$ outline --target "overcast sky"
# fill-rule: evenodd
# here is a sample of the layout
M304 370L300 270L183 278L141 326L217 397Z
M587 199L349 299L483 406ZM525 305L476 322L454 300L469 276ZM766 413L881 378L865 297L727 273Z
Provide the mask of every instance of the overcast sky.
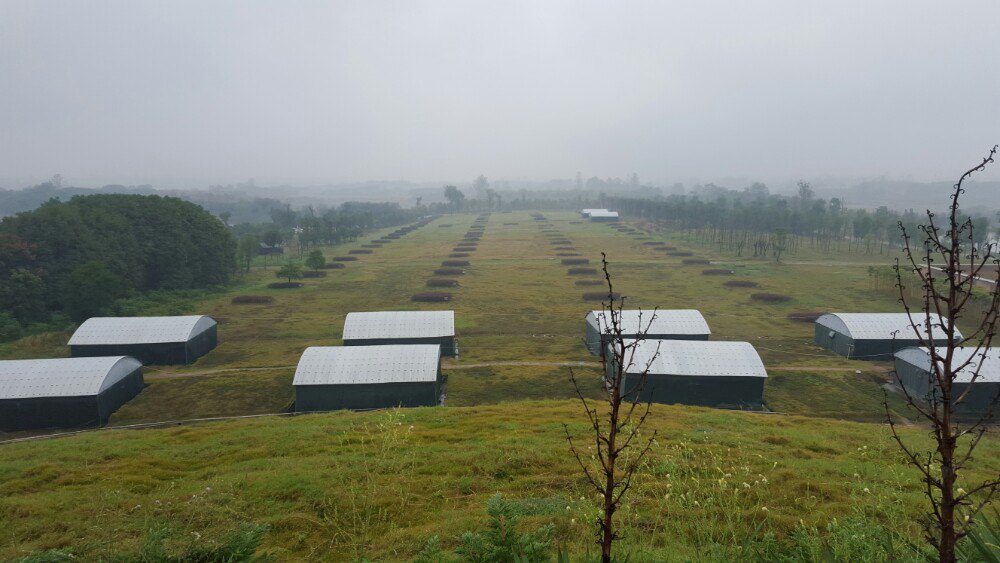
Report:
M433 1L357 2L90 1L0 0L0 186L17 187L60 173L73 184L138 183L202 185L255 178L259 184L339 182L364 180L469 181L481 172L491 178L538 179L639 174L642 179L660 182L738 178L791 179L802 177L949 179L1000 139L1000 2L873 1L813 3L800 1L730 2Z

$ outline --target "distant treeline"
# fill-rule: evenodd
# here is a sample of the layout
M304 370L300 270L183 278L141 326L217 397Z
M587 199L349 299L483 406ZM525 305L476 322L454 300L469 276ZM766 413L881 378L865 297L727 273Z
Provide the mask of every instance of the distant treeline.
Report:
M227 283L234 271L236 243L229 230L221 221L198 205L172 197L110 194L75 197L65 202L51 200L35 210L4 218L0 223L0 314L0 324L13 320L23 326L67 319L77 321L105 312L117 299L152 290L202 288Z
M898 214L883 205L872 212L864 209L846 209L838 198L824 199L816 197L807 183L801 183L798 196L771 195L764 189L731 190L719 188L710 194L711 199L703 196L672 195L662 199L608 198L600 205L622 212L624 216L644 218L676 230L686 231L703 242L733 251L737 256L749 251L756 255L795 249L792 245L808 244L822 250L842 250L878 253L900 247L902 241L899 223L903 224L912 237L921 237L917 226L926 222L926 217L910 210ZM979 245L987 240L991 225L990 218L979 216L974 219L976 241Z

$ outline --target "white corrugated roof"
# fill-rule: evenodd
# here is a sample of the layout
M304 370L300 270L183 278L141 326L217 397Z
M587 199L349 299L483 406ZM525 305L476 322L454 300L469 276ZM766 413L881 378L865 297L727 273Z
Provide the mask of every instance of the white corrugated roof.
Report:
M331 347L309 347L302 354L293 379L293 385L379 384L386 383L431 382L437 379L440 356L440 345L386 345Z
M621 325L625 335L635 335L644 332L654 335L658 334L691 335L711 334L708 324L699 310L654 310L621 310ZM587 322L601 332L606 334L610 320L606 311L600 310L590 311L587 317Z
M912 340L916 338L913 326L914 322L924 331L923 322L926 316L921 312L914 312L912 323L907 313L831 313L820 316L815 322L847 335L856 340L892 339L895 331L895 338L902 340ZM942 318L934 313L931 317L933 325L932 329L935 339L942 339L946 336L941 328ZM956 328L956 336L961 339L961 335Z
M985 353L985 358L975 354L976 347L956 348L953 360L953 366L960 366L972 357L972 363L956 375L956 382L969 382L977 366L982 363L977 382L1000 383L1000 348L995 347L987 349L981 349L980 354ZM929 349L925 347L913 347L903 349L895 354L896 358L925 371L930 371L930 358ZM938 352L942 357L946 352L947 348L937 347Z
M640 373L650 365L649 375L727 376L768 377L759 355L751 344L746 342L693 341L674 340L641 340L625 342L636 342L631 365L625 370L629 373Z
M618 212L603 210L594 210L589 213L591 218L600 217L617 217L619 216Z
M69 341L68 345L118 345L186 342L192 337L216 325L216 321L208 316L193 315L189 316L127 317L93 317L81 324Z
M581 210L581 214L588 215L595 212L607 212L608 210L604 208L594 208L592 209L583 209Z
M381 312L353 312L348 314L345 320L343 335L344 340L399 338L425 338L455 336L454 311L385 311Z
M107 389L141 366L140 362L134 358L123 356L17 360L0 361L0 399L18 399L27 398L95 396Z

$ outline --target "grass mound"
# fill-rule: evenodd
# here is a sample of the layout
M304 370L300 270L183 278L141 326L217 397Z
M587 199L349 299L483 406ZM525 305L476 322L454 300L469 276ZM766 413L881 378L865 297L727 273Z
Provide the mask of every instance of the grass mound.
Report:
M823 312L803 311L798 312L792 312L787 315L787 319L794 322L810 323L814 322L825 313Z
M597 275L598 271L594 268L570 268L567 272L568 275Z
M467 260L446 260L441 263L442 266L447 267L461 267L466 266L464 267L470 266L470 262Z
M583 294L581 298L585 301L602 301L608 298L609 294L606 292L589 292ZM619 300L621 296L619 292L612 292L610 296L612 300Z
M564 259L560 262L564 265L582 265L589 264L591 260L584 258L571 258L567 259Z
M433 271L434 275L444 276L453 275L464 275L465 271L460 268L440 268Z
M782 294L766 293L755 293L751 295L751 300L767 303L781 303L790 301L792 299L790 296Z
M707 269L702 271L702 275L715 276L719 276L724 275L726 276L735 274L733 270L716 268L714 269Z
M336 256L331 259L336 262L345 262L356 261L359 259L355 256Z
M415 302L447 302L452 300L452 293L440 292L425 292L412 295L411 300Z
M273 303L274 299L272 296L262 295L240 295L232 298L231 303L234 304L269 304Z
M729 280L731 281L726 281L723 285L727 287L733 287L754 288L759 286L758 282L751 281L747 280Z
M449 258L465 258L470 256L470 254L466 252L455 252L448 255Z
M426 283L426 287L458 287L459 285L458 280L452 279L435 278L433 279L429 279Z
M300 288L304 286L304 284L299 282L275 282L267 284L268 289L281 289Z

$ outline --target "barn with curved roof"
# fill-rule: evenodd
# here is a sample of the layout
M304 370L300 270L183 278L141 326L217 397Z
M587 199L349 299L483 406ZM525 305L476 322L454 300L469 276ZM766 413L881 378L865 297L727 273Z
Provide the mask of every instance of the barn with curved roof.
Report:
M106 424L112 413L143 390L142 364L134 358L122 356L107 357L43 359L0 361L0 428L7 431L16 430L96 426Z
M345 320L343 338L344 346L362 346L392 344L440 344L442 355L453 357L459 355L455 335L455 318L454 311L446 311L400 311L354 312L348 314Z
M635 339L708 340L711 332L703 315L697 310L653 310L621 310L620 323L624 338ZM586 333L585 340L588 350L595 355L599 355L601 350L610 340L610 314L605 310L593 310L586 317Z
M628 355L631 361L626 367L623 388L627 399L668 404L680 404L751 410L763 409L763 392L767 373L760 357L752 345L746 342L719 342L676 340L640 340L627 342L637 344ZM612 357L608 364L609 376L616 368L616 361ZM647 368L648 372L645 383L635 392Z
M958 398L972 386L962 401L956 404L956 412L966 414L983 414L992 406L1000 391L1000 348L982 348L978 350L974 347L956 348L953 356L952 365L953 369L958 368L953 385L953 398ZM901 384L915 400L928 400L932 384L931 356L927 347L912 347L903 349L895 354L896 368ZM939 357L946 354L947 348L937 347Z
M209 316L187 316L131 317L93 317L81 324L68 342L73 357L88 357L122 355L132 356L147 364L190 364L217 346L217 322Z
M931 329L930 333L923 325L924 313L914 313L912 322L908 313L830 313L820 316L815 322L815 343L831 351L851 359L872 360L891 360L895 352L904 348L922 345L915 334L915 323L924 335L931 335L941 343L946 337L943 327L945 319L937 315L931 315ZM961 341L961 334L956 327L956 337Z
M407 345L386 345L331 347L308 347L301 356L293 380L295 391L295 411L300 412L354 409L431 406L443 403L443 382L440 369L440 346L436 344L411 344Z

